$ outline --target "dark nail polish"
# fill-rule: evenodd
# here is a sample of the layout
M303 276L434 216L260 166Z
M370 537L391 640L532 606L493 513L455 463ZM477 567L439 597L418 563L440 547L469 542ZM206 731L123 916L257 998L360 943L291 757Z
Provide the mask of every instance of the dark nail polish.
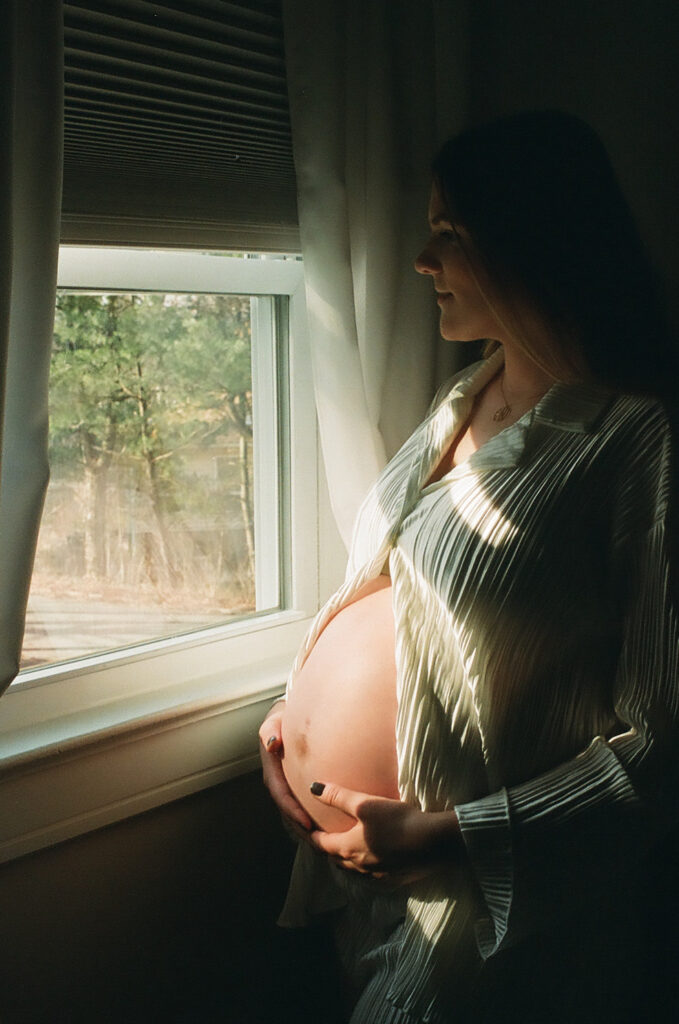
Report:
M270 737L269 737L267 741L266 742L266 746L268 747L273 743L276 741L277 737L274 735Z
M312 794L316 796L320 796L324 792L325 784L314 781L310 786L310 790Z

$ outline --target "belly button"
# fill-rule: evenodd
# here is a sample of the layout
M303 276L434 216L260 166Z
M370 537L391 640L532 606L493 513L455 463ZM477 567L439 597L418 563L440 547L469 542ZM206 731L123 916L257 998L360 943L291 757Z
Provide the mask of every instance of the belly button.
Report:
M295 744L294 744L296 753L299 758L305 758L308 754L308 745L306 735L302 734L295 739Z

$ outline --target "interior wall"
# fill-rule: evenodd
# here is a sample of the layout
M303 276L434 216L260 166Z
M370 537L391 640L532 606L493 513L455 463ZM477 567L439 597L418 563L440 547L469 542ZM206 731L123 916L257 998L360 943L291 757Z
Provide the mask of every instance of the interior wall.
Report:
M265 1022L337 1024L337 1006L328 937L321 929L311 933L279 929L275 924L289 873L293 849L257 772L0 867L0 1020L6 1024L152 1024L160 1021L178 1024L261 1024Z
M471 107L473 120L479 121L521 109L559 107L587 119L598 132L607 147L652 256L666 282L671 319L679 331L679 206L676 183L679 179L679 137L677 115L679 107L679 4L672 0L571 0L567 3L545 3L538 0L473 0L470 6L471 60Z

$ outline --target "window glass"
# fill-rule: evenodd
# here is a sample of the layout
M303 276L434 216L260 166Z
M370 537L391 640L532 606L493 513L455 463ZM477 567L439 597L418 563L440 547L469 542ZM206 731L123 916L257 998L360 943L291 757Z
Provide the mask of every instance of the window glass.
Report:
M76 291L65 288L58 292L50 384L50 451L51 473L30 596L21 668L63 661L181 633L279 606L277 408L275 369L275 301L271 296L165 291Z

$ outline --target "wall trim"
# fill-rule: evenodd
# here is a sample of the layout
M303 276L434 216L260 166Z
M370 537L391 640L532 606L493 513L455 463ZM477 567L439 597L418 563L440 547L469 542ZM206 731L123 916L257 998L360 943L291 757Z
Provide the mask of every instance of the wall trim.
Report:
M108 825L256 769L259 765L257 732L260 723L275 696L283 690L281 685L268 688L253 698L211 699L181 706L42 748L13 756L0 763L0 864Z

